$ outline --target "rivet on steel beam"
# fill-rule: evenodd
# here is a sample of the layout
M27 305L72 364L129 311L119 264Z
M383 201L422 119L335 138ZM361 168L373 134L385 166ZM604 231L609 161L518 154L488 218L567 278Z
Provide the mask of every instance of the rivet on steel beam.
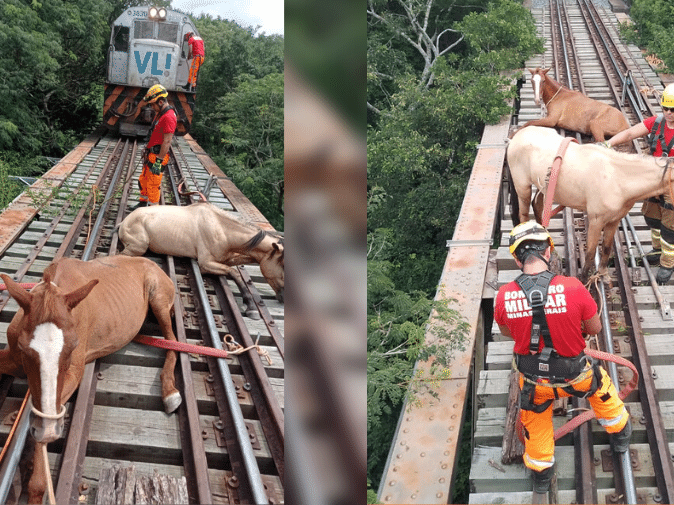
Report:
M438 492L436 495L437 498L442 498L443 494L442 492Z
M448 466L447 464L442 464L441 467L442 469L446 469Z
M384 501L390 501L392 497L390 495L386 495L388 496L385 496Z
M392 470L393 472L397 472L398 471L398 467L396 466L394 466Z
M397 483L395 482L397 481L393 480L389 482L389 486L393 486Z
M401 459L403 456L402 454L398 454L396 457L397 459Z
M410 429L407 428L403 429L404 434L405 433L407 433L410 431L408 430Z
M434 416L432 414L430 417L429 415L429 420L433 420Z
M451 451L445 451L444 454L445 456L449 456L450 452Z
M445 478L443 477L442 476L439 480L440 483L444 483L445 482Z
M400 445L405 446L406 444L406 443L404 440L400 442Z
M454 430L454 426L450 426L449 429L449 431L453 431Z
M416 499L417 495L416 494L412 494L411 497L412 499Z
M421 452L420 455L421 457L425 457L426 453L425 455L425 452Z

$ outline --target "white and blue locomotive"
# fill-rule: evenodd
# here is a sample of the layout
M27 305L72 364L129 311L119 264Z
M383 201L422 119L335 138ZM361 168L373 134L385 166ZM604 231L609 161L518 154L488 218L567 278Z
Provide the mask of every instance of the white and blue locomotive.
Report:
M187 57L190 48L184 39L186 33L191 32L198 36L198 31L188 15L160 7L130 7L114 21L107 58L107 73L104 92L103 123L106 128L122 135L141 136L148 132L154 113L149 106L138 108L146 91L154 84L161 84L169 91L169 103L175 108L178 122L175 135L183 135L189 132L195 105L195 93L188 88L189 64Z

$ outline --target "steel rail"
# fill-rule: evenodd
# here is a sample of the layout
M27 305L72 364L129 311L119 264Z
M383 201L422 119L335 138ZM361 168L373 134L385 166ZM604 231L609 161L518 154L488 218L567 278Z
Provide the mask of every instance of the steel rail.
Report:
M57 503L77 503L79 496L79 486L89 434L97 383L96 377L100 364L100 359L86 364L71 415L71 423L63 452L61 469L55 493ZM105 214L109 205L109 201L116 190L116 184L129 158L129 149L130 141L126 141L114 172L111 177L105 199L99 210L97 217L82 255L82 260L87 261L93 256L100 233L104 223ZM138 143L134 142L130 160L134 159ZM114 250L110 250L109 254L114 254Z
M260 471L255 458L241 408L238 402L231 375L227 363L224 359L217 359L217 366L220 373L234 428L240 447L250 489L256 504L265 505L269 503L262 481ZM196 260L190 259L191 272L193 276L198 295L205 317L205 323L211 338L213 347L219 350L223 349L205 288L203 278ZM171 172L169 172L172 187L177 205L180 205L180 196L177 191L177 186Z
M18 422L15 437L12 442L14 445L9 447L12 451L7 462L0 469L0 504L6 501L8 491L18 467L19 459L25 445L26 439L28 433L30 421L30 410L26 409ZM109 166L107 162L99 179L103 178L103 174ZM24 265L26 270L29 265ZM118 143L115 148L120 144ZM19 275L23 276L23 273Z

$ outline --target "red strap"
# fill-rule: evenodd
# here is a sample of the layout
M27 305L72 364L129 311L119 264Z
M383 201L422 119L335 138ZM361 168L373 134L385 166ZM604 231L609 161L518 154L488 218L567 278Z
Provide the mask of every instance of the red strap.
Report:
M143 335L139 335L134 338L135 342L160 348L181 352L185 352L216 357L219 358L227 358L228 354L226 350L221 350L210 347L201 346L180 342L151 337Z
M551 217L552 217L551 210L558 175L561 165L563 156L570 142L578 142L572 137L565 137L559 147L556 155L553 161L550 177L546 191L545 197L545 201L542 220L541 224L547 228ZM555 210L555 214L560 211L563 207L561 206Z
M19 283L19 286L27 290L30 289L31 289L37 284L35 283ZM5 284L4 283L0 283L0 291L7 290L7 288Z

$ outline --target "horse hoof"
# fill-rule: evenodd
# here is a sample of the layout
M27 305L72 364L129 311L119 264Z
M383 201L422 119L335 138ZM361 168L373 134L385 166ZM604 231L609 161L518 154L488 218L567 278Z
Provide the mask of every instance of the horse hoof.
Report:
M258 320L260 319L260 315L258 311L254 309L250 309L245 312L245 315L249 318L254 320Z
M179 407L182 402L181 396L179 392L175 392L163 399L165 409L165 413L169 414L175 411Z

